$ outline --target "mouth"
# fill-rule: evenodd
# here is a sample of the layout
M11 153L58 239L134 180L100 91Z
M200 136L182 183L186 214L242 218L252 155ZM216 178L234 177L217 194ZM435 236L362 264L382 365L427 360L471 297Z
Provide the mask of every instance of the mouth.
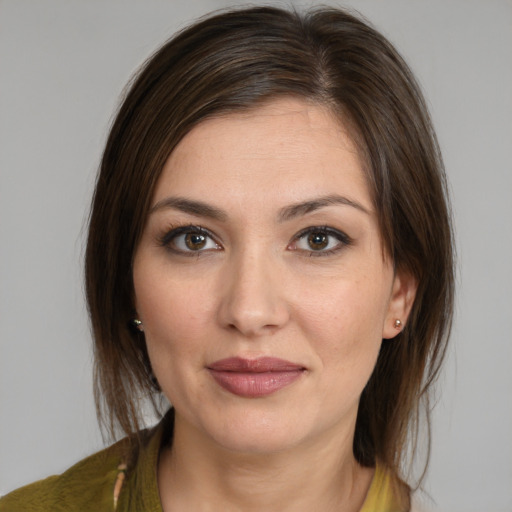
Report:
M247 359L235 357L216 361L207 367L211 375L218 385L227 391L238 396L249 398L256 398L270 395L286 387L299 379L305 373L306 368L286 360L270 357L264 357L256 359Z

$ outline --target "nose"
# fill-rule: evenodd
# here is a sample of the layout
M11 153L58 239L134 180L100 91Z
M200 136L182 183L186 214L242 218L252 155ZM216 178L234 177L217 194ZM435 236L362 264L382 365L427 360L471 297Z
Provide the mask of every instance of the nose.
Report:
M241 254L227 265L223 277L219 315L221 324L231 330L235 330L246 337L252 338L272 334L286 324L289 319L289 311L288 302L285 298L285 283L280 275L278 265L265 255L257 254Z

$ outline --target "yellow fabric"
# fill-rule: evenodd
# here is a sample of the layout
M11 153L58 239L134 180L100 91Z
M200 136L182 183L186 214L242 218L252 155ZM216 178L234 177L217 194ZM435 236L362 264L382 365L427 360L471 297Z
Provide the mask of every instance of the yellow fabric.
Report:
M359 512L406 512L400 505L394 494L390 475L379 466L377 466L371 485L362 508Z
M114 512L114 490L119 464L123 462L128 446L124 440L81 461L59 476L53 476L14 491L0 499L0 512ZM128 469L126 479L121 490L116 512L162 512L157 483L156 472L159 452L163 435L172 431L172 426L166 418L158 427L143 434L143 445L133 466ZM361 512L405 512L398 507L393 495L390 476L378 466Z
M52 476L16 490L0 499L0 512L114 512L114 489L118 473L118 466L125 461L125 456L128 451L128 443L126 439L81 461L59 476ZM165 428L162 422L157 429L141 434L143 444L133 467L129 468L119 496L116 512L162 512L157 485L156 472L159 449Z

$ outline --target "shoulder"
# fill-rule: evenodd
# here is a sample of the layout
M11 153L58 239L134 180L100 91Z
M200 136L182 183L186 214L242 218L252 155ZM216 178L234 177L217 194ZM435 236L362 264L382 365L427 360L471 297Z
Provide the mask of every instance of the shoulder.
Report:
M411 512L410 493L410 488L396 476L392 470L377 463L372 481L362 508L359 512Z
M99 512L113 510L113 490L121 460L130 448L128 440L124 439L113 445L82 460L60 475L53 476L25 486L14 491L0 499L0 512L22 512L63 511L70 512L74 511L93 510Z

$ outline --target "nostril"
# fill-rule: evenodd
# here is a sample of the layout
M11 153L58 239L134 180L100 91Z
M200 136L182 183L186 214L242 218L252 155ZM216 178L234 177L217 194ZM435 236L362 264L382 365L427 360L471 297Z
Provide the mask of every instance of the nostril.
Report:
M242 255L237 255L237 258L229 268L229 275L224 275L227 279L223 281L222 293L219 297L218 310L220 324L230 331L237 331L245 336L252 337L263 335L271 335L288 322L288 306L279 280L270 272L275 272L275 268L269 269L269 259L263 255Z
M227 324L227 329L233 332L239 332L244 336L249 338L253 337L264 336L271 336L281 329L285 322L278 324L267 324L256 322L250 322L240 320L238 321Z

